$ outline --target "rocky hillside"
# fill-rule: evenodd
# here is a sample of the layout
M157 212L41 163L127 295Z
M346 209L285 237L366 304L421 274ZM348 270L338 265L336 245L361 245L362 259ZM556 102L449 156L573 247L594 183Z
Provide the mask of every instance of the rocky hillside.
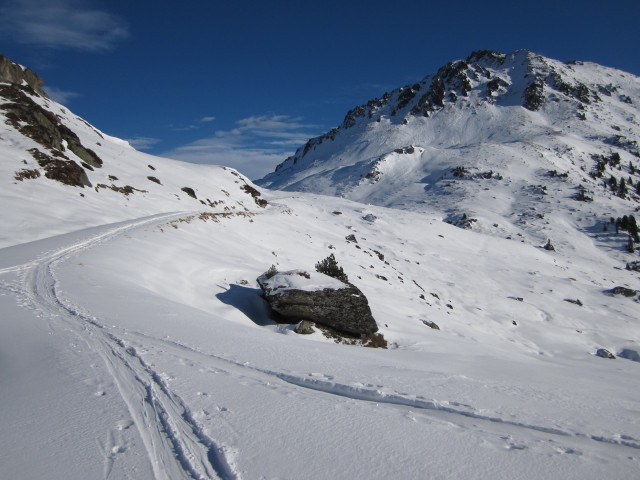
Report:
M464 60L453 61L417 83L397 89L349 111L341 125L309 141L258 183L269 188L330 194L367 203L436 214L449 223L497 236L541 244L570 228L577 231L569 248L579 250L582 234L604 233L598 239L622 251L629 245L626 230L609 236L618 218L635 214L640 204L640 79L630 74L591 63L575 61L564 63L522 50L507 54L490 51L476 51Z
M33 208L4 210L3 215L3 228L0 234L0 247L19 241L29 241L91 225L97 225L162 212L200 209L228 214L244 214L266 206L266 202L245 177L229 167L199 166L151 156L136 151L125 141L106 135L46 96L42 89L43 81L32 71L0 55L0 186L3 204L30 203ZM30 218L24 215L27 211L47 212Z

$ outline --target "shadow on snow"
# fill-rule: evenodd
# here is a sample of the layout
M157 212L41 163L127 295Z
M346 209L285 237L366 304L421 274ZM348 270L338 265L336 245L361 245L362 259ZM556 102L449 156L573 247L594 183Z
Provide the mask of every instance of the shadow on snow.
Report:
M276 325L274 321L269 318L267 303L261 298L261 290L256 288L252 288L235 284L231 284L226 291L215 295L219 300L225 304L232 306L240 311L252 321L259 326Z

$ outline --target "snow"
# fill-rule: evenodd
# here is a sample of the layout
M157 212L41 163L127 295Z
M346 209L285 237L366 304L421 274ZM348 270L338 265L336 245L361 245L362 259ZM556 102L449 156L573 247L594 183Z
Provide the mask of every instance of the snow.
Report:
M272 203L285 201L294 213L285 213L275 206L254 217L232 217L216 222L198 220L167 229L175 214L124 222L0 250L3 294L3 354L2 399L3 425L17 426L3 431L3 476L32 478L52 469L67 478L86 478L86 471L102 472L110 478L268 478L387 477L422 478L427 470L436 478L541 478L632 477L637 470L640 429L637 413L638 363L593 357L598 344L617 352L635 335L633 302L591 293L588 283L566 280L577 270L590 268L585 260L576 267L558 266L547 252L504 240L473 246L475 235L435 221L431 226L417 215L367 207L379 218L373 225L363 220L359 205L326 198L325 210L344 212L338 217L317 210L318 198L272 199ZM314 256L321 257L329 241L335 245L337 258L367 295L375 316L394 348L385 351L344 346L284 333L267 318L255 280L269 262L310 266ZM618 317L607 317L593 300L582 318L574 316L577 307L561 300L567 295L598 299L619 310ZM356 230L361 248L383 248L388 266L339 239L343 232ZM405 283L381 281L372 274L397 269ZM430 307L418 299L419 289L410 279L437 293L443 303L428 294ZM436 332L419 323L419 317L435 320L443 329ZM523 265L514 268L500 257L517 254ZM24 461L36 451L49 452L34 462ZM526 297L522 303L506 295Z
M510 217L514 205L541 207L525 185L538 183L532 161L536 154L554 162L566 161L533 144L525 150L530 167L512 166L510 187L494 183L490 192L470 185L465 195L440 196L442 203L470 202L501 226L464 230L443 222L443 211L397 192L395 207L406 201L407 208L389 208L310 193L263 191L265 209L243 190L246 180L228 168L184 164L145 155L102 135L53 102L47 101L104 160L103 168L87 173L93 185L117 176L115 183L147 190L126 196L111 190L67 187L45 178L12 181L23 159L36 166L25 150L36 145L0 121L0 159L3 209L0 261L0 478L201 479L305 478L564 479L636 478L640 467L639 329L636 300L604 293L617 285L638 289L638 274L624 269L625 254L613 233L602 234L599 222L627 205L616 197L588 205L596 217L581 208L552 208L561 194L552 193L545 213L556 252L544 250L545 234ZM256 279L273 264L280 272L305 271L311 276L278 275L269 280L289 288L325 288L335 281L315 272L314 265L331 253L367 299L389 349L373 349L337 344L319 334L302 336L270 319ZM448 164L437 147L423 147L410 154L390 153L379 166L399 184L418 172L435 175ZM594 356L599 347L621 355L615 361ZM499 152L515 156L523 151L508 143ZM194 187L198 200L179 190ZM423 321L435 322L441 330L430 329ZM419 165L427 157L433 170ZM156 175L163 185L145 180ZM565 299L581 299L582 307Z
M259 279L259 283L269 292L275 294L281 294L291 290L297 290L309 292L318 291L326 289L337 290L342 289L348 286L340 281L327 275L314 271L292 270L284 272L279 272L272 276L267 276L263 274Z

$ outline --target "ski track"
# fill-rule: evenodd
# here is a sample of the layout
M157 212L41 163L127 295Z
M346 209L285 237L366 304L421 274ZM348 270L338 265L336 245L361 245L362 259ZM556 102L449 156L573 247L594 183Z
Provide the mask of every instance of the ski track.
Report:
M34 261L0 270L0 274L13 272L20 274L21 282L1 282L0 288L4 293L16 296L20 305L30 306L52 322L61 322L86 342L88 347L99 354L116 384L142 439L156 479L200 479L219 478L223 480L239 479L240 475L231 465L225 453L225 449L210 438L196 420L188 406L143 358L134 347L112 333L94 317L75 306L67 303L58 296L55 269L56 265L85 250L96 247L128 231L184 215L173 213L135 220L53 252L48 252ZM232 367L278 379L288 385L313 391L360 401L425 410L449 420L462 417L484 422L540 432L549 435L588 440L640 450L640 440L624 434L614 438L596 434L565 431L557 428L524 423L478 413L472 407L447 401L428 400L423 397L397 393L386 393L380 390L274 371L222 356L204 352L181 343L122 328L122 334L138 337L141 345L147 347L159 342L180 358L193 355ZM109 476L114 456L105 448L105 479Z
M635 449L640 449L640 440L630 436L622 434L617 438L609 437L602 435L567 431L556 428L514 421L495 416L490 416L477 413L472 406L449 401L428 400L420 396L413 396L406 394L384 392L379 389L343 384L331 381L269 370L243 362L218 355L203 352L182 343L152 336L139 332L127 330L128 333L142 338L145 346L150 346L150 342L159 342L165 347L184 352L175 356L184 360L193 360L184 356L185 354L194 354L207 360L225 364L229 366L252 371L265 375L271 378L276 378L287 384L322 393L347 398L353 400L370 402L378 404L412 408L429 411L435 415L441 416L449 420L459 417L469 418L474 420L552 435L570 438L585 439ZM456 406L468 409L455 408Z
M66 304L57 294L57 283L54 272L56 265L85 250L96 247L128 231L178 217L185 213L170 213L134 220L52 252L48 252L34 261L0 270L0 274L14 272L21 277L21 282L3 282L0 287L3 292L17 296L19 305L33 309L53 323L62 323L72 332L84 340L91 351L97 352L104 362L120 393L143 441L155 478L159 480L219 478L223 480L239 479L239 474L233 470L226 458L224 449L208 436L194 418L185 402L171 390L155 371L147 364L134 348L126 346L125 342L106 330L97 319L79 311L77 307ZM109 475L113 458L110 452L105 452L105 479Z

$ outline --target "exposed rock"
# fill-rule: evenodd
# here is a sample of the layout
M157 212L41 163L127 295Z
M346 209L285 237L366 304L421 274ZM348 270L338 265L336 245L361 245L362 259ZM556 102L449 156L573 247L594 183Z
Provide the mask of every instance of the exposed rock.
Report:
M539 110L542 106L544 102L544 84L541 78L535 78L526 88L524 92L523 107L531 111L535 111Z
M440 330L439 326L434 322L426 320L422 320L422 323L427 326L431 328L436 330Z
M581 299L564 299L564 301L580 306L583 306L583 303L579 300Z
M35 148L28 150L40 166L44 168L45 172L45 177L49 179L58 181L66 185L81 187L91 187L92 186L83 168L75 162L71 160L64 160L47 155Z
M307 320L302 320L295 329L294 332L298 334L305 335L311 334L315 333L315 323L311 322Z
M95 188L96 192L100 189L109 189L118 193L120 193L126 196L132 194L136 191L143 193L147 193L148 191L135 188L129 185L126 185L122 187L119 187L113 184L109 185L103 184L97 184Z
M18 181L22 181L26 179L32 179L39 178L40 176L40 172L36 169L23 169L15 173L14 178L14 179Z
M604 292L614 296L617 295L623 295L623 296L631 298L637 295L638 293L637 291L626 287L618 286Z
M616 359L615 355L614 355L606 349L601 348L599 349L598 349L595 355L602 358L612 359Z
M447 216L444 221L447 223L463 229L468 230L472 228L473 223L477 222L476 218L469 217L465 212L461 214L451 214Z
M345 237L345 240L348 242L358 243L358 242L354 234L350 234Z
M264 275L260 276L257 280L263 292L263 297L270 306L274 319L281 323L297 323L303 320L311 321L351 335L371 334L378 330L377 324L372 316L366 297L357 287L318 272L302 272L298 270L280 272L268 278Z
M12 126L21 133L51 150L54 156L66 158L63 152L68 149L83 161L95 168L101 167L103 162L94 151L83 146L78 136L66 126L61 123L59 117L39 105L19 87L15 85L0 85L0 95L10 101L0 106L6 113L6 123Z
M35 73L29 69L13 62L7 57L0 54L0 82L5 82L20 85L27 85L40 96L47 96L41 88L44 84L43 80Z
M194 190L190 187L185 187L181 188L181 191L185 192L186 194L195 199L197 199L197 197Z
M263 208L267 206L268 204L267 200L260 198L261 196L261 192L260 192L256 189L248 184L245 183L241 188L247 193L251 195L257 205Z

